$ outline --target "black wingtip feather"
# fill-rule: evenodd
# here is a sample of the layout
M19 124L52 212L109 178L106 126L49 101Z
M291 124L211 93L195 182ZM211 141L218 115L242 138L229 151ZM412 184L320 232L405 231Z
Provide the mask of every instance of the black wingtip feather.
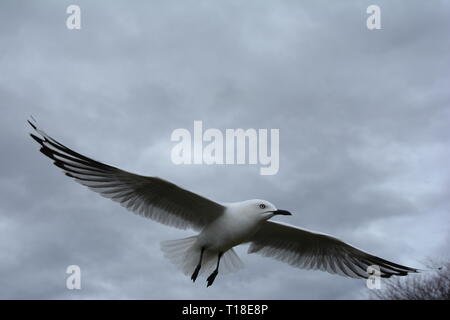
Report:
M54 165L64 170L68 169L66 168L64 163L58 160L56 160L55 162L54 160Z
M46 147L42 147L40 150L41 154L42 153L51 159L56 160L54 157L54 155L52 151L51 149L50 151L50 149Z
M33 134L30 134L31 137L38 143L42 146L43 146L43 144L44 140L40 138Z
M36 124L35 126L31 121L27 120L27 121L34 130L37 130Z

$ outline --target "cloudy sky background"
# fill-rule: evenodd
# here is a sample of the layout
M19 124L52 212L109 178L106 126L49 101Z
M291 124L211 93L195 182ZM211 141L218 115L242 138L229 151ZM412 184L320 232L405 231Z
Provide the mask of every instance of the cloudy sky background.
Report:
M217 278L214 286L207 289L203 277L194 284L165 259L159 249L160 240L176 239L194 234L157 224L133 214L68 179L38 152L38 147L29 137L26 121L32 114L47 132L64 143L93 158L138 173L162 177L217 201L235 201L261 197L295 214L279 220L337 236L365 250L403 264L420 267L427 258L446 259L450 237L449 201L450 82L449 1L292 1L70 1L0 1L0 95L1 115L0 138L1 155L0 182L0 298L77 299L133 298L142 299L362 299L369 294L364 282L315 271L303 271L270 259L246 254L246 245L237 249L246 266L241 272ZM192 129L194 120L203 120L204 128L280 128L280 170L276 176L260 176L258 166L175 166L170 160L170 135L175 128ZM78 264L82 270L82 291L69 291L65 287L67 265ZM82 11L82 30L72 32L65 27L67 5L79 4ZM382 30L370 31L366 29L366 7L374 3L382 8Z

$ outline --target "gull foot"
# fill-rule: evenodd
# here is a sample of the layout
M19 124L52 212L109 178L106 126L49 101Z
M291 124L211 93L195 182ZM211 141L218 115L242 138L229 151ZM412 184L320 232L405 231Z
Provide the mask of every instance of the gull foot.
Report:
M213 283L215 279L218 274L218 272L216 269L207 279L207 287L211 286Z
M198 276L200 270L200 266L197 266L194 272L191 277L191 279L194 283L195 282Z

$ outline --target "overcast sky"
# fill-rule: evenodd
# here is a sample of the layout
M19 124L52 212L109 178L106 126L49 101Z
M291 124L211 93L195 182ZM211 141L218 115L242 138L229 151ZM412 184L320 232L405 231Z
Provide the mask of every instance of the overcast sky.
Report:
M449 157L450 75L450 1L293 1L185 1L26 1L4 0L0 2L0 97L1 115L0 138L1 155L0 180L0 298L77 299L135 298L142 299L360 299L369 296L364 281L300 269L257 255L246 255L247 246L237 247L246 268L232 275L220 275L209 289L202 277L194 284L164 258L159 248L159 241L187 237L194 232L174 229L129 213L120 206L71 181L38 152L38 146L29 137L26 121L31 114L49 134L83 154L133 172L162 177L216 201L237 201L261 197L294 214L278 220L331 234L370 252L402 264L421 268L426 258L445 259L450 239ZM192 130L193 120L202 120L205 128L280 128L280 171L274 176L260 176L259 166L175 165L170 160L172 130L180 127ZM74 264L82 268L82 291L66 290L66 267ZM369 31L366 26L366 7L377 3L381 8L382 30ZM81 8L81 30L66 29L67 5L78 4Z

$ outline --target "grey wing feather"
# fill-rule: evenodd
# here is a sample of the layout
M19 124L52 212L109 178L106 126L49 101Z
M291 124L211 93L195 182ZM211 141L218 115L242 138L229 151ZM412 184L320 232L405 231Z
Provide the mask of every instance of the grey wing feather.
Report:
M96 192L119 203L130 211L161 223L182 229L191 228L198 230L214 220L223 213L224 206L180 187L172 183L157 177L150 177L134 174L102 163L82 155L70 149L49 136L43 131L36 127L33 123L29 123L41 137L31 134L32 138L41 145L40 151L45 155L53 160L53 163L64 171L66 175Z
M271 221L267 221L253 237L248 252L251 253L258 253L267 257L271 257L302 269L316 269L335 274L356 278L368 278L369 275L367 271L369 266L378 266L380 270L380 277L388 278L394 275L401 276L411 273L418 272L418 270L391 262L375 256L354 247L336 238L325 234L317 233L285 224Z

